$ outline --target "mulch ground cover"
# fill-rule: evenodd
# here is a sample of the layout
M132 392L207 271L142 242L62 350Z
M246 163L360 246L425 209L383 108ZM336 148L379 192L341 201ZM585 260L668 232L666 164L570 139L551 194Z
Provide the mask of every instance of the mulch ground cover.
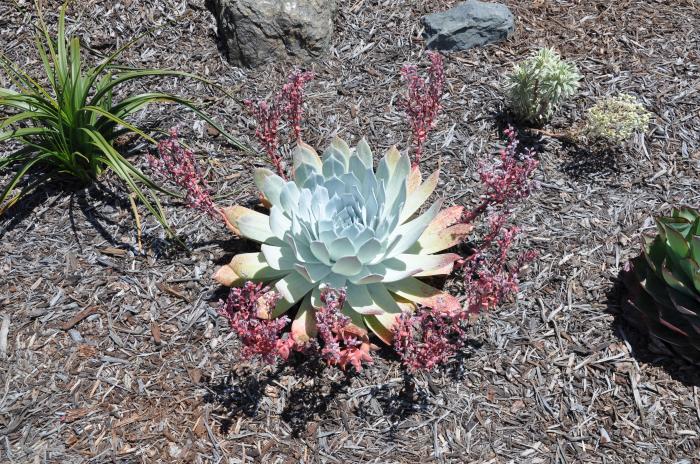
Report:
M64 183L47 186L0 217L0 324L8 328L5 341L0 329L0 462L285 462L467 462L502 463L586 462L688 463L700 461L700 374L697 369L645 348L644 339L617 321L616 279L625 262L639 252L641 234L654 230L651 216L669 211L672 204L700 205L700 6L696 1L506 0L518 19L515 35L506 42L446 56L447 93L443 113L428 145L426 165L443 167L440 192L450 204L474 205L479 194L478 161L496 154L504 127L502 82L514 63L542 45L554 46L584 74L581 90L548 127L554 132L580 120L597 97L622 91L636 95L655 116L649 131L618 151L603 151L528 135L522 142L539 150L538 191L516 209L514 220L523 230L519 248L537 250L540 255L523 278L519 301L484 315L471 328L471 347L443 368L409 377L389 350L375 353L375 364L357 374L326 367L312 360L268 367L239 359L239 347L216 308L227 292L211 281L213 270L250 245L236 240L216 223L173 202L164 203L169 219L192 250L188 254L171 245L153 218L144 218L138 235L127 194L112 175L87 188ZM354 142L364 135L378 152L394 144L406 149L410 134L397 102L403 88L399 73L404 62L422 62L421 15L453 5L454 1L355 0L341 3L331 53L312 66L318 76L310 86L304 131L309 144L323 149L335 133ZM164 25L122 56L123 65L172 68L203 74L237 96L234 100L191 80L170 79L137 85L179 93L200 103L233 133L254 147L254 127L241 102L270 94L295 64L277 63L253 70L234 68L221 57L212 15L201 0L177 1L89 0L71 5L68 26L98 59L153 25ZM250 170L266 160L242 155L189 113L166 106L149 108L138 116L138 124L164 129L177 125L184 140L195 148L222 205L256 201ZM33 2L0 0L0 41L2 52L39 76L41 64L33 50ZM126 144L142 164L147 146ZM49 22L55 23L56 1L44 6ZM0 73L0 87L9 84Z

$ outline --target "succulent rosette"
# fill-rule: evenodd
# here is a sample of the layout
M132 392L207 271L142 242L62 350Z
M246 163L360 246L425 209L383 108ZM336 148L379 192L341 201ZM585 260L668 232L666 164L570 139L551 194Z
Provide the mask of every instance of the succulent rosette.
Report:
M238 286L247 281L272 282L281 297L274 308L261 312L258 317L277 318L301 301L292 326L292 335L296 340L305 341L316 335L315 308L321 307L322 288L345 289L346 297L342 312L349 317L356 329L366 334L367 327L388 344L391 340L391 328L402 311L415 309L417 304L443 311L455 311L461 307L456 298L418 279L422 277L449 274L460 255L452 253L437 254L456 244L471 230L471 226L459 222L463 208L458 206L441 210L442 200L435 201L423 213L418 212L437 186L439 172L434 172L423 182L419 169L411 166L408 156L393 148L388 151L374 171L372 151L364 139L353 149L336 137L322 158L309 146L301 142L295 150L293 162L293 181L287 181L267 169L256 169L255 181L270 209L269 216L239 205L224 209L229 228L238 235L261 243L261 252L240 254L216 272L215 279L225 286Z
M654 346L667 349L696 364L700 364L700 212L691 207L674 208L670 217L656 217L658 234L654 237L645 237L642 255L632 260L622 278L626 289L623 300L623 317L636 328L649 335Z

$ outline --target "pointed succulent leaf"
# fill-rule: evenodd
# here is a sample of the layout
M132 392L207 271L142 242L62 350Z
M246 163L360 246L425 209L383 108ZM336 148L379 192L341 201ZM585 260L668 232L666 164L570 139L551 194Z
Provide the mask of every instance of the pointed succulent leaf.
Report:
M311 304L311 294L308 294L303 300L291 327L291 335L295 342L303 344L316 337L318 331L315 319L315 310Z
M428 200L437 185L438 171L423 182L419 168L411 167L409 157L392 147L373 171L372 151L364 139L353 149L336 137L321 159L311 147L300 142L294 153L293 181L286 181L266 168L255 172L255 181L271 208L269 216L241 207L225 208L223 212L230 229L244 237L263 243L260 253L240 255L217 272L216 278L225 285L242 285L246 279L275 280L275 289L281 296L269 317L278 317L301 302L292 326L292 337L299 342L314 336L313 309L319 307L322 286L345 290L347 297L342 312L350 317L354 331L366 337L368 325L381 340L390 342L392 323L402 310L412 311L419 304L452 311L460 307L455 298L412 277L416 275L441 275L449 273L458 254L432 254L454 245L472 229L470 225L460 223L464 208L453 207L440 212L441 200L435 202L422 214L412 218Z
M245 253L236 255L228 265L224 266L217 271L214 277L221 285L232 286L242 285L245 281L267 281L284 276L286 272L273 269L268 263L262 253Z
M663 344L671 351L694 363L700 363L700 267L698 263L698 238L696 233L700 218L700 213L690 208L674 209L671 217L657 217L658 236L646 239L643 255L633 260L630 264L631 269L622 274L626 292L623 302L623 317L634 326L648 333L651 339Z
M400 216L399 222L402 223L409 219L427 200L436 188L439 176L439 171L435 171L431 176L413 192L409 193Z
M386 288L393 293L412 302L432 308L439 311L450 312L458 311L460 307L458 300L453 296L439 290L413 277L409 277L399 281L386 284Z

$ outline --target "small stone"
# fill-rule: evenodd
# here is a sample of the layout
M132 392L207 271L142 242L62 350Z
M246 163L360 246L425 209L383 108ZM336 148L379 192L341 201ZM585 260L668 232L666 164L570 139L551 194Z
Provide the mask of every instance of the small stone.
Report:
M431 49L450 51L466 50L475 47L504 40L514 31L514 18L507 6L501 4L485 2L474 0L468 0L446 11L425 16L423 20L427 47Z
M252 67L293 56L305 62L319 57L329 49L333 28L333 20L337 11L336 0L207 0L207 6L213 13L217 22L219 35L225 46L228 60L233 64Z
M81 343L83 342L83 338L79 332L75 329L69 329L68 333L73 341L77 343Z

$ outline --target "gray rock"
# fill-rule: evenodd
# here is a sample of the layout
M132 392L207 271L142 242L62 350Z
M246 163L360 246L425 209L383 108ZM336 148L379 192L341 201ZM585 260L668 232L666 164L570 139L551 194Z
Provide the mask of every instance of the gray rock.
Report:
M207 5L216 18L220 37L225 46L228 60L233 64L252 67L291 56L305 62L317 58L328 50L333 30L333 21L337 8L335 0L207 0Z
M484 2L476 0L468 0L446 11L425 16L423 20L428 48L447 51L466 50L478 46L503 40L507 38L514 30L514 18L507 6L501 4Z

